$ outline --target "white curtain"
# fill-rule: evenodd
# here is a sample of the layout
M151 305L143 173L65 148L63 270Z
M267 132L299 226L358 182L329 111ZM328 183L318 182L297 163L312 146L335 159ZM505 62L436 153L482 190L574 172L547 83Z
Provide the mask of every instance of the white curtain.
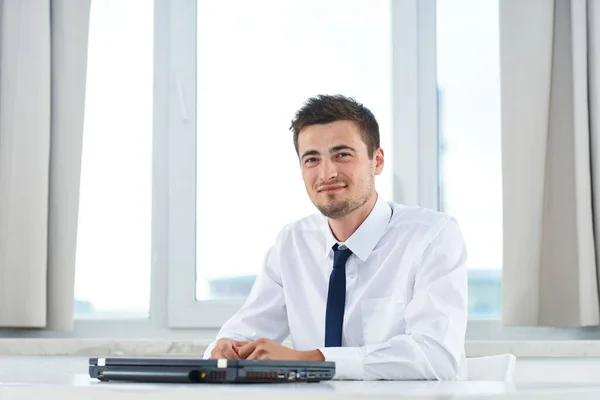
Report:
M503 212L504 236L503 273L503 321L510 325L549 326L591 326L600 324L599 278L598 267L600 240L600 2L596 0L500 0L500 37L502 117Z
M0 0L0 327L33 327L60 330L71 329L73 316L75 255L84 106L90 0Z

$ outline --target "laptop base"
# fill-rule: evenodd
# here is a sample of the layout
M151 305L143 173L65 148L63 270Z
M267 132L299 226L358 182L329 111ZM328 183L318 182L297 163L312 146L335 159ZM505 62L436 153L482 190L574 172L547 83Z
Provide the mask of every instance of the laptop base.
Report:
M89 376L104 382L112 381L179 383L281 383L316 382L332 379L335 374L335 363L329 362L264 361L234 360L213 360L170 358L90 358L89 365Z

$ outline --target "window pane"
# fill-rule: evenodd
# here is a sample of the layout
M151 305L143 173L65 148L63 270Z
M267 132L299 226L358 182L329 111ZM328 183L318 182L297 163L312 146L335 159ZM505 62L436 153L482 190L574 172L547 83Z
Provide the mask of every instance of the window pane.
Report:
M76 267L75 308L77 318L147 317L149 309L150 279L151 211L151 179L153 60L153 2L145 0L96 0L91 3L86 100Z
M198 1L198 112L197 123L198 135L197 272L197 300L246 297L269 248L284 225L317 211L305 191L289 126L295 112L308 97L323 93L353 96L373 111L380 125L382 147L386 153L386 168L376 182L380 194L387 200L392 200L391 97L390 6L388 0L267 0Z
M470 318L500 317L501 308L502 226L502 192L501 169L499 44L498 0L437 0L437 51L439 104L441 209L456 217L462 227L469 253L469 304Z

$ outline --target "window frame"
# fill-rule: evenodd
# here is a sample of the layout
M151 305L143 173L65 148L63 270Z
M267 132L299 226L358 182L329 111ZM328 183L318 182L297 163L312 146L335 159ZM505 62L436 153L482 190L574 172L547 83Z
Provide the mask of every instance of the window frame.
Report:
M243 305L243 301L195 301L196 267L196 216L196 105L195 101L196 79L196 3L192 0L171 2L170 17L171 25L169 42L170 46L169 103L168 112L169 214L168 273L168 323L170 328L218 328ZM436 30L435 0L402 0L390 2L392 33L392 75L393 145L396 162L392 166L394 200L409 205L416 204L437 209L439 204L438 183L437 86L435 34ZM415 57L406 57L407 53Z
M393 121L394 179L393 183L394 201L407 205L418 205L428 208L439 209L439 151L437 98L436 31L436 0L402 0L391 2L392 25L392 93Z
M242 302L212 301L196 301L195 291L196 283L196 89L196 1L192 0L170 1L169 57L168 75L163 78L168 82L168 107L154 111L165 113L168 124L168 129L155 132L158 137L166 136L168 152L168 206L167 210L168 220L167 252L168 256L168 299L168 326L172 328L218 328L241 306Z

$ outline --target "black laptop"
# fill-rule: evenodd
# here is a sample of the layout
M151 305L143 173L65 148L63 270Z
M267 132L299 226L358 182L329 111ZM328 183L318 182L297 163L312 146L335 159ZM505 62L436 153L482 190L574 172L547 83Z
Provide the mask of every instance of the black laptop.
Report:
M144 357L126 358L117 357L113 358L89 358L89 376L103 381L158 382L189 383L251 383L316 382L332 379L335 374L335 362L273 361L245 360L210 360L194 358L150 358Z

